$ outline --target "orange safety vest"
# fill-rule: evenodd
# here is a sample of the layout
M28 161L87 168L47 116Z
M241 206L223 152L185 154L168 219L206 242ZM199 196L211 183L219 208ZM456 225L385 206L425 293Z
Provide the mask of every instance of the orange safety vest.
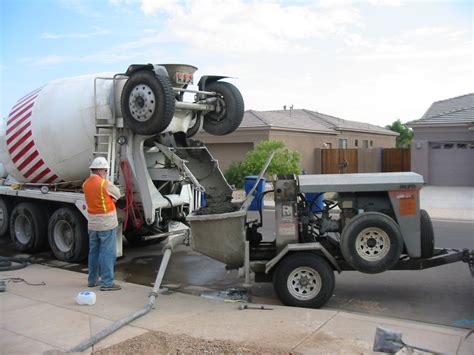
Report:
M107 192L108 180L104 179L97 175L92 175L83 183L83 189L85 196L89 214L106 214L112 212L116 209L114 202L112 198Z

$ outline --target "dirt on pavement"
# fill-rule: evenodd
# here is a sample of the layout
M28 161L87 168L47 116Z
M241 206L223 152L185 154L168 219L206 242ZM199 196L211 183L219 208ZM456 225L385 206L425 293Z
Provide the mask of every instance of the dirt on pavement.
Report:
M264 348L252 345L244 345L228 341L214 340L207 340L195 338L185 335L177 335L151 331L141 335L110 347L93 352L94 355L127 354L192 354L190 353L226 354L299 354L295 352L286 352L273 348Z

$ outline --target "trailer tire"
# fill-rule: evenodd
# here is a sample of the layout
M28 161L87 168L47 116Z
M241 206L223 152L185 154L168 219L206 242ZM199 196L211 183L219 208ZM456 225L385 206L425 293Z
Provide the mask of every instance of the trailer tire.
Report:
M435 244L433 227L431 219L427 211L423 209L420 209L420 227L421 249L421 258L429 258L433 257Z
M82 261L87 258L89 241L87 226L87 221L80 212L70 207L63 207L56 210L51 216L48 223L48 237L49 243L54 254L58 260L69 262L77 262Z
M232 83L216 81L218 82L213 82L206 86L206 91L217 92L217 101L219 108L218 112L213 111L208 113L204 116L203 128L207 133L218 136L230 134L238 128L242 121L244 113L244 102L241 93Z
M170 123L174 116L175 104L175 99L172 87L168 77L157 75L148 70L141 70L132 74L125 84L121 96L121 108L124 120L134 133L145 135L155 135L161 133Z
M393 267L399 259L403 249L403 238L398 224L390 217L384 214L377 212L366 212L356 216L346 225L341 234L341 251L344 258L353 268L361 272L371 274L383 272Z
M21 251L36 252L46 249L47 245L47 215L44 209L40 205L29 202L24 202L15 206L10 217L10 235L16 249Z
M288 254L279 264L275 271L273 280L275 292L282 303L289 306L312 308L320 308L329 300L333 293L335 285L335 280L334 271L326 260L321 256L315 253L307 252L299 252Z
M4 236L8 233L9 229L9 224L11 209L11 204L9 200L4 198L0 198L0 237Z

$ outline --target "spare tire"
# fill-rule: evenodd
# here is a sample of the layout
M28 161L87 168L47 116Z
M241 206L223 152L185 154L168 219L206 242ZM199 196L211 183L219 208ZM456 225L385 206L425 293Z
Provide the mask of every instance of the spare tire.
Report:
M124 86L121 97L121 108L124 120L134 133L145 135L155 135L161 133L170 123L173 118L175 106L175 100L173 90L170 81L168 77L156 75L152 72L148 70L142 70L133 73Z
M238 128L242 121L244 113L244 102L240 91L233 85L227 82L213 82L206 86L206 91L216 92L217 96L216 111L208 112L204 117L203 127L206 132L213 135L223 135L230 134Z
M357 215L344 228L341 235L341 251L344 258L353 268L361 272L370 274L383 272L393 267L398 261L403 249L403 238L399 226L393 219L386 215L378 212L368 212Z
M420 227L421 249L421 258L431 258L434 254L434 250L435 244L434 239L434 235L432 222L430 217L426 210L420 208Z

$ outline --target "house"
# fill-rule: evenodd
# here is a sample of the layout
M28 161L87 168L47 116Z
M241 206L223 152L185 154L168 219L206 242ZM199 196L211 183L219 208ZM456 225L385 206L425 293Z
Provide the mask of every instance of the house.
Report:
M411 151L411 155L413 170L423 175L425 182L431 185L458 186L474 186L474 93L448 99L434 102L420 119L409 122L405 125L413 129L414 135Z
M243 120L239 128L232 134L225 136L212 136L204 132L199 132L196 138L204 142L214 157L218 159L221 169L225 170L231 162L244 159L246 153L254 148L257 143L264 140L282 140L288 148L301 152L301 166L308 173L319 173L321 166L321 149L336 148L394 148L398 134L384 128L370 124L346 120L317 112L304 109L285 109L273 111L261 111L249 110L245 111Z

